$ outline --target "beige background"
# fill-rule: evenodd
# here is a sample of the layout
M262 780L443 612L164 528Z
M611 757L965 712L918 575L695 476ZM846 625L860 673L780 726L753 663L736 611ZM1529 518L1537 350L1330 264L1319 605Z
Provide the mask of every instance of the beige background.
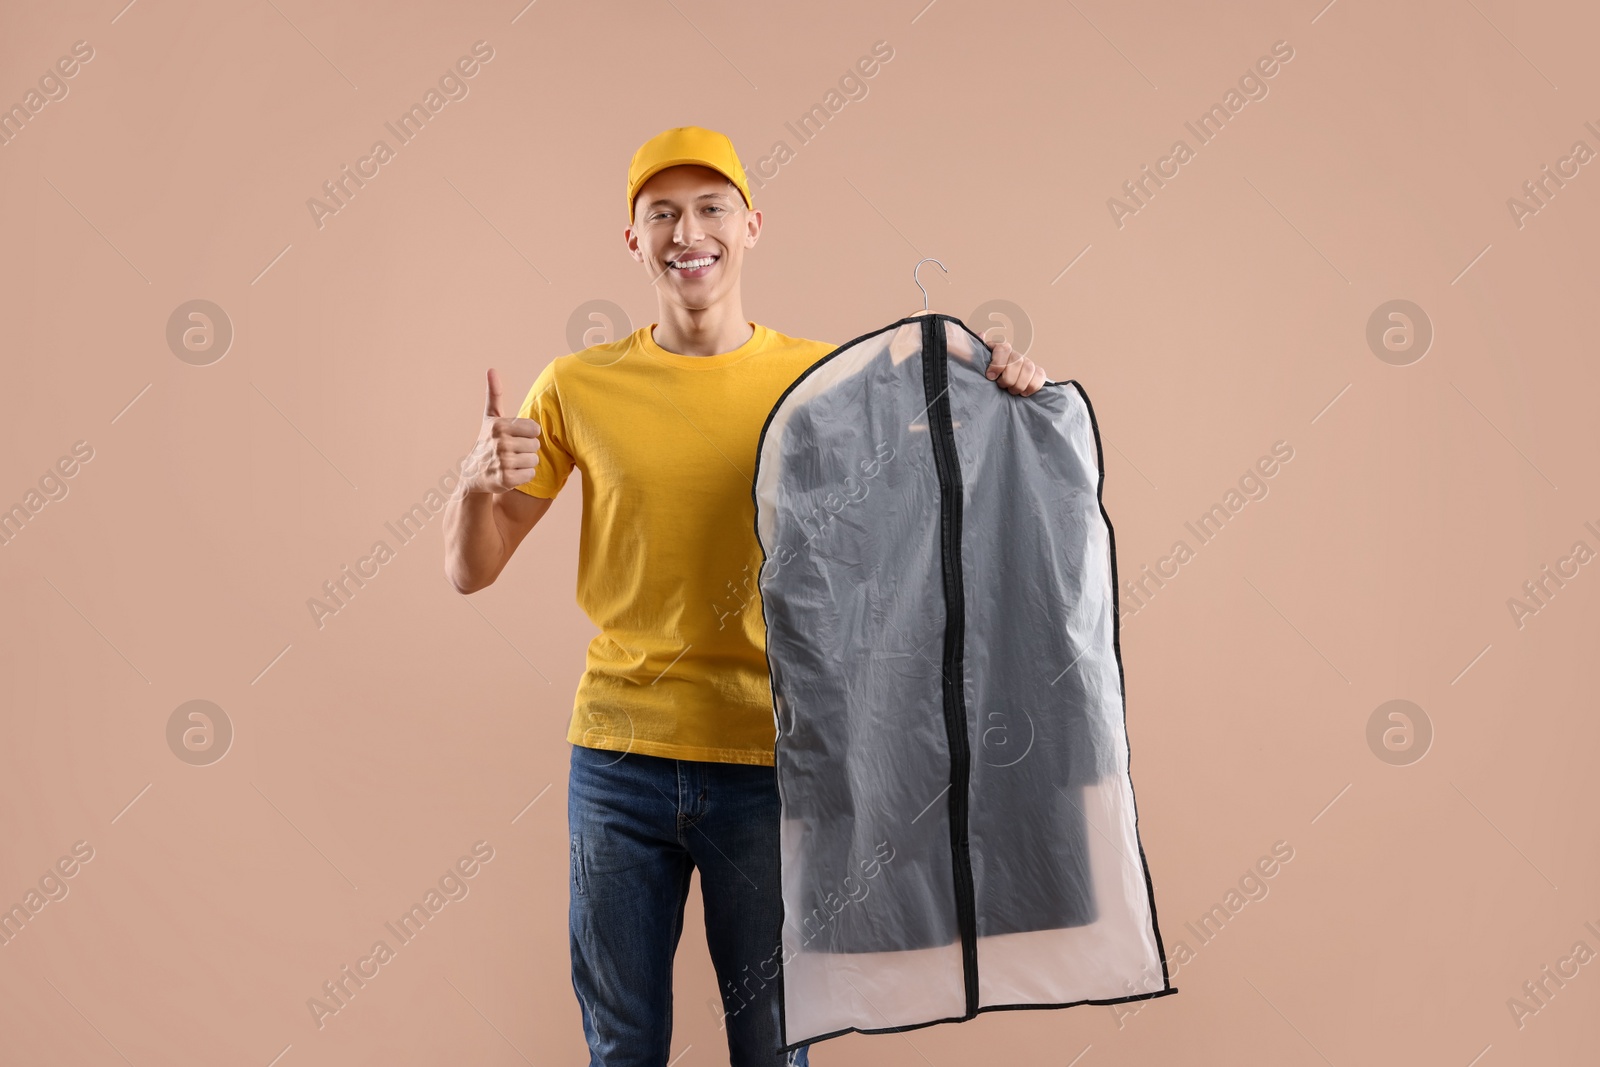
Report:
M842 343L918 306L910 270L920 255L936 308L969 318L989 299L1021 307L1051 377L1082 382L1107 445L1105 494L1125 579L1189 541L1195 553L1122 628L1133 774L1168 954L1187 944L1174 995L1120 1017L1108 1007L989 1014L967 1024L818 1045L821 1064L1581 1064L1600 1056L1600 962L1589 962L1519 1025L1507 1001L1583 943L1600 953L1595 677L1600 566L1590 561L1520 627L1508 602L1582 543L1600 550L1593 323L1600 165L1589 163L1520 228L1506 202L1581 141L1600 151L1595 9L1573 2L1114 4L827 3L762 9L712 2L385 4L107 2L4 5L0 102L18 101L81 39L95 54L0 152L1 507L18 503L81 440L94 455L0 552L4 715L0 771L0 902L17 903L81 840L94 854L0 954L0 1063L11 1064L562 1064L584 1059L566 948L565 726L590 627L574 606L576 481L494 587L464 599L443 581L439 517L402 547L386 531L471 445L490 363L519 397L591 300L615 302L633 327L656 318L653 291L622 247L624 170L633 148L663 127L693 122L728 132L753 170L781 139L793 152L756 193L767 227L745 273L748 316L785 332ZM478 840L495 850L469 888L319 1030L306 1004ZM320 229L305 204L480 39L495 58ZM678 961L676 1064L726 1063L696 896ZM177 759L165 733L175 708L197 698L218 704L235 730L226 758L203 767ZM219 304L235 331L223 359L191 366L167 346L168 316L194 298ZM1367 345L1368 317L1396 298L1419 304L1435 335L1422 359L1392 366ZM1368 745L1368 719L1390 699L1414 701L1434 732L1424 758L1394 766ZM1186 129L1280 40L1295 52L1214 141L1199 147ZM1187 529L1280 440L1294 457L1203 547ZM1279 840L1295 857L1207 943L1188 930ZM881 39L894 55L808 144L788 129ZM1182 136L1196 156L1119 229L1106 202ZM382 537L396 556L320 629L305 603Z

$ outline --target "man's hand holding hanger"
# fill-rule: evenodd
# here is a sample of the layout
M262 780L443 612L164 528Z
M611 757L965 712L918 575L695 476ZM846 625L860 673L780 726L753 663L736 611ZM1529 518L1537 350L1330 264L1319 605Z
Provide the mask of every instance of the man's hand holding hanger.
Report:
M986 372L988 378L1015 395L1027 397L1038 391L1048 381L1044 369L1030 359L1016 352L1008 341L990 342L985 339L991 350L991 357Z

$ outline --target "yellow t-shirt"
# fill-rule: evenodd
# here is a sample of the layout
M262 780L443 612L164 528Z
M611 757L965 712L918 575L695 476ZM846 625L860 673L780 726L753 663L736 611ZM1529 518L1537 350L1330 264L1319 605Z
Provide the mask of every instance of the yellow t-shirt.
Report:
M576 600L600 632L590 643L566 740L582 746L683 759L762 765L773 765L776 735L757 578L762 556L754 531L753 479L758 439L768 414L786 387L835 345L784 335L752 322L753 336L733 352L692 357L663 350L652 337L653 323L618 340L555 359L540 372L518 414L541 422L540 460L534 478L519 489L541 499L555 497L575 467L584 474Z

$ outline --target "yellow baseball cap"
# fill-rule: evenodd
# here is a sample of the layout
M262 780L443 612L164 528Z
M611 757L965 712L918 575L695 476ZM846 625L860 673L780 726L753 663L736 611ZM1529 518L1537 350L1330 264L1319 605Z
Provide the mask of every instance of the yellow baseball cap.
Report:
M696 126L686 126L667 129L644 143L635 153L629 168L627 194L630 225L634 220L635 198L640 187L653 175L671 166L693 164L708 167L726 176L738 189L748 208L753 206L745 172L730 140L723 133Z

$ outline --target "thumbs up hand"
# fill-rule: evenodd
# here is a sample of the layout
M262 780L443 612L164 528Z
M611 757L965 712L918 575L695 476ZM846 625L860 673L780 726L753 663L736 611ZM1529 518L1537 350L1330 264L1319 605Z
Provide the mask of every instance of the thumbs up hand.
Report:
M496 371L490 367L487 372L487 397L484 415L478 438L463 473L462 488L463 493L501 493L525 484L532 479L538 464L540 425L536 419L504 416L501 385Z

